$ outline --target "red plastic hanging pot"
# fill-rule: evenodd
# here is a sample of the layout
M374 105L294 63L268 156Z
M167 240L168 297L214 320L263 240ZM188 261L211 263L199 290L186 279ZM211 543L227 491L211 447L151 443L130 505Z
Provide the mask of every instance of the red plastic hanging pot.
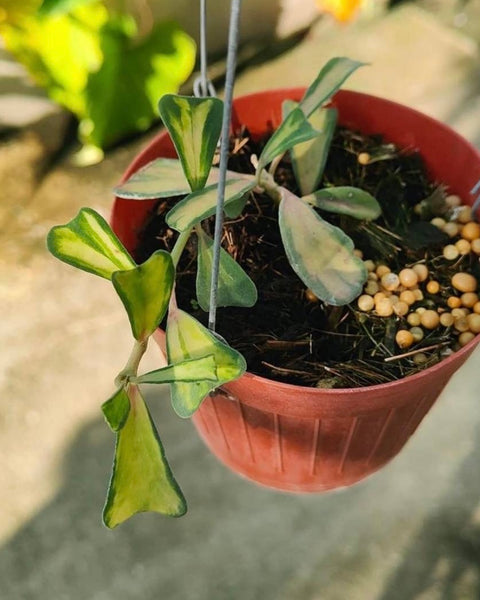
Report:
M325 390L285 384L247 373L238 380L223 386L221 392L206 399L192 419L202 438L214 454L234 471L264 485L294 492L315 492L351 485L379 469L397 454L417 428L451 377L464 363L480 340L479 335L470 343L438 364L414 375L394 382L361 388ZM470 144L448 127L414 110L386 100L350 91L340 91L332 103L338 108L340 124L370 134L382 133L385 139L403 148L419 150L432 178L447 185L451 193L458 194L465 203L473 203L469 191L480 178L480 153ZM304 90L292 89L257 93L236 99L234 105L233 126L244 124L253 136L260 136L281 122L281 102L287 98L299 100ZM133 251L137 243L137 234L155 201L139 202L116 198L111 221L114 230L129 250ZM176 156L171 140L165 132L158 135L127 169L124 179L155 158ZM156 337L161 345L163 331Z

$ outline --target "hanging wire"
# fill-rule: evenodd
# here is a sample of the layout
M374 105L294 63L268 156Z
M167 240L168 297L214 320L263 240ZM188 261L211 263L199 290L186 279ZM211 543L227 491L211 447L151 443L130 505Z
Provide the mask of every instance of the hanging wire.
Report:
M232 110L233 92L238 44L240 13L242 0L231 0L230 22L229 27L227 60L223 115L220 151L219 177L215 223L214 246L211 286L210 292L209 329L215 332L219 266L221 242L223 226L223 213L227 166L229 154L229 136Z
M196 97L216 96L216 92L212 82L208 79L207 62L207 35L206 30L207 8L206 6L207 0L200 0L200 75L194 79L193 90Z

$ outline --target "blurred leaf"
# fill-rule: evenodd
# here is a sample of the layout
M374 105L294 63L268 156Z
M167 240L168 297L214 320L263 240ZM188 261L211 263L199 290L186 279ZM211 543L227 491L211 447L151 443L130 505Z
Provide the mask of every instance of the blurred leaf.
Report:
M246 363L241 354L221 341L207 329L191 316L179 309L171 306L168 317L166 333L167 351L169 363L176 364L189 359L203 357L213 354L217 368L217 375L218 381L214 382L199 381L191 383L171 383L171 389L172 405L177 414L182 417L190 417L198 408L205 397L214 389L227 382L238 378L246 371Z
M105 24L100 31L102 51L104 58L101 68L90 75L86 89L88 120L83 123L84 140L101 147L108 146L127 134L146 130L156 117L157 100L163 94L176 91L191 73L195 58L195 43L174 23L160 23L155 25L149 36L138 43L133 43L124 28L113 21Z
M189 194L191 190L184 173L180 161L177 159L160 158L152 161L132 175L127 181L114 188L115 195L121 198L139 200L166 198L182 195ZM207 185L212 185L218 181L219 169L215 167L210 171L207 181ZM239 177L239 174L227 170L227 178Z
M335 57L328 61L319 73L315 80L306 91L299 105L304 114L308 117L337 91L345 80L358 68L365 65L366 63L352 60L346 57Z
M114 465L103 515L105 526L113 528L139 512L152 511L175 517L182 516L187 509L185 500L168 464L162 444L148 410L137 386L129 384L128 393L131 407L126 421L123 427L117 434Z
M272 135L265 146L260 156L257 172L263 168L277 156L285 152L297 144L313 138L317 136L318 132L310 125L302 111L298 108L291 111Z
M230 306L251 307L257 302L257 291L254 283L237 262L224 249L220 247L220 257L217 296L217 306L222 307ZM210 307L210 292L213 262L213 253L214 241L200 228L197 232L198 238L198 261L196 283L197 300L202 310L208 312Z
M314 129L319 132L315 138L296 145L290 151L295 177L302 195L310 194L316 190L323 174L331 143L335 130L337 119L337 111L333 108L320 108L314 111L308 120ZM285 115L298 106L298 103L287 99L282 106Z
M180 159L183 169L192 191L202 190L207 180L222 127L223 102L216 98L198 98L166 94L159 100L159 110L163 123L167 127Z
M53 227L47 237L47 247L52 254L60 260L85 271L110 279L115 271L133 269L137 266L108 224L97 212L89 208L82 208L76 217L66 224Z
M43 0L38 11L38 16L47 16L63 14L68 12L84 4L88 4L94 0Z
M112 276L112 282L127 311L133 335L137 341L144 341L158 326L166 312L174 283L175 271L170 254L162 250L158 250L144 263L132 269L115 272Z
M193 192L174 206L168 213L166 217L167 224L172 228L180 232L185 231L197 223L215 214L216 210L218 190L218 185L214 184L196 192ZM256 183L250 179L245 178L229 179L226 182L224 203L225 205L233 203L237 201L255 187Z
M176 382L180 381L185 382L193 382L205 380L213 381L217 382L216 365L213 354L201 358L188 360L177 364L173 364L157 370L152 371L132 379L132 383L143 383L156 384Z
M363 261L353 255L353 242L342 230L327 223L307 204L285 189L279 210L279 221L281 236L289 262L294 270L307 287L311 289L315 295L326 303L337 306L349 303L361 293L367 274Z
M123 387L118 390L115 393L112 397L102 404L102 411L107 423L114 433L118 431L125 425L130 409L130 401L126 391Z
M316 207L322 210L334 213L347 215L357 219L368 220L373 220L379 217L381 213L381 207L375 198L367 192L358 188L347 186L340 186L323 189L303 197L303 200Z

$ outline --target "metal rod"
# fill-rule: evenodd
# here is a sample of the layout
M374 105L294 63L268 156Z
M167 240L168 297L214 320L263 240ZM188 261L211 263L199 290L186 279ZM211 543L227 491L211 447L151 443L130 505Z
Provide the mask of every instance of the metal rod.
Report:
M208 87L207 60L206 26L207 12L207 8L206 6L207 0L200 0L200 54L201 88L202 96L207 97L209 92Z
M226 76L224 100L223 118L221 136L220 157L218 190L215 223L214 249L210 295L209 329L215 331L216 320L217 298L220 253L223 224L223 214L226 178L227 166L229 154L229 137L232 109L233 95L239 32L240 13L242 0L231 0L231 6L229 30Z

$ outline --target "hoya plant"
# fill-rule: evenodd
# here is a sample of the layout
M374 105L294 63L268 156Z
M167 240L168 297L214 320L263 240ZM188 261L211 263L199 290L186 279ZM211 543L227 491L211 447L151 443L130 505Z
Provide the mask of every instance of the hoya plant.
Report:
M209 394L222 385L241 376L247 370L244 358L221 338L177 306L175 294L175 271L190 236L196 235L198 251L196 290L198 304L205 311L209 310L214 244L202 224L215 213L218 193L218 170L211 167L222 127L223 106L219 99L165 95L160 99L159 110L176 148L179 159L160 158L150 163L115 190L117 196L137 201L162 198L181 197L166 217L168 225L179 233L172 251L157 250L143 264L137 265L105 220L93 210L85 207L69 224L53 227L48 236L48 249L60 260L110 281L128 313L134 344L129 359L116 378L113 395L102 405L104 418L116 436L115 458L103 518L107 527L114 527L140 511L155 511L172 516L182 516L186 510L186 502L168 464L161 441L141 393L142 383L170 384L172 407L180 417L190 417ZM286 102L283 107L283 121L267 142L257 162L254 176L228 171L223 208L228 217L239 216L250 192L256 188L265 191L278 208L278 221L285 252L294 270L307 287L324 302L335 306L347 304L360 294L367 275L363 262L353 254L353 242L341 229L326 222L316 208L368 221L379 216L380 206L370 194L353 187L318 189L337 118L336 110L325 105L347 77L363 64L346 58L334 58L326 64L299 103ZM238 263L222 248L220 256L217 302L219 306L253 306L257 300L256 286ZM152 335L161 323L165 323L167 366L147 373L139 373L140 363ZM276 166L285 152L290 152L294 170L302 196L295 195L275 181Z

